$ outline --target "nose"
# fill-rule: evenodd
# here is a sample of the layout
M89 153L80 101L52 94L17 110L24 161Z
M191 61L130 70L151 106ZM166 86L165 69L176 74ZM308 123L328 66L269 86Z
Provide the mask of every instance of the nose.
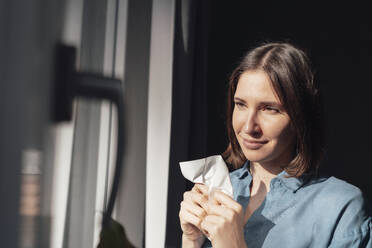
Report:
M251 135L252 137L256 137L260 135L262 132L262 131L259 124L256 111L249 111L251 112L247 114L247 117L245 121L243 131L247 134Z

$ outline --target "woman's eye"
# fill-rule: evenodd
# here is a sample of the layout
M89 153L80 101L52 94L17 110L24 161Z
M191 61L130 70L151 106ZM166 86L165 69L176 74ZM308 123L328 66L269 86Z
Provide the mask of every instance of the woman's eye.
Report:
M234 102L234 104L238 107L244 107L244 104L240 102Z
M263 109L264 111L268 111L274 113L279 113L280 112L279 109L271 106L265 106Z

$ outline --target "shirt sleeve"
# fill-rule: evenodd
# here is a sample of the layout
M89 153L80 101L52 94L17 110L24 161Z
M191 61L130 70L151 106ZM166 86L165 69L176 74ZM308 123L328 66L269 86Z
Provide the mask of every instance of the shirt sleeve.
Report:
M371 226L369 229L370 230L363 233L357 235L347 236L343 237L345 238L340 238L333 241L329 247L330 248L372 248L371 230Z
M333 238L328 248L372 248L372 226L371 207L369 203L363 196L361 192L353 196L345 205L342 212L340 213L333 237Z

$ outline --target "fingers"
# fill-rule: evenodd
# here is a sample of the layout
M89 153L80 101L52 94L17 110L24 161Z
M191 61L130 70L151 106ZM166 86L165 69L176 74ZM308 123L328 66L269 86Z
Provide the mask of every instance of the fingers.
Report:
M195 184L192 190L200 193L206 196L208 195L208 186L201 184L197 184L199 183Z
M181 224L188 223L190 223L198 227L200 227L200 226L202 219L199 215L203 215L201 214L195 214L195 213L199 212L194 209L192 209L189 207L185 207L185 204L188 204L182 201L181 206L182 204L181 209L179 213Z
M220 217L230 216L234 211L232 209L228 208L223 205L209 204L208 206L207 215L210 216L222 216Z
M181 202L181 210L187 212L189 222L197 226L200 226L200 221L204 219L207 214L216 216L221 217L229 221L236 218L236 216L242 216L243 210L240 204L234 200L229 196L221 191L215 191L213 194L213 199L208 201L208 187L204 185L200 184L195 184L192 190L184 193L184 201ZM189 217L190 213L193 217Z
M179 214L181 224L185 224L190 223L200 228L200 224L203 218L206 216L207 198L201 193L199 191L199 187L198 187L194 187L193 190L185 192L183 201L181 203L181 208ZM203 189L205 188L201 187L200 186L201 190L205 190Z
M216 234L218 230L218 228L224 221L224 219L220 216L213 215L209 215L204 218L204 219L200 224L200 228L202 231L208 238L213 239L213 238Z
M200 225L202 221L202 219L196 216L187 209L186 208L188 207L182 206L180 211L179 214L180 223L183 234L188 239L192 240L196 240L201 237L202 237L202 233L200 230Z
M216 191L214 194L214 199L217 203L217 205L220 204L226 207L235 211L235 212L240 214L243 210L241 205L226 194L221 191Z
M205 210L197 205L191 203L186 201L182 201L181 204L181 209L184 210L185 210L197 217L201 219L205 217L207 213L206 212Z
M207 206L208 200L207 195L205 195L199 191L199 187L195 187L194 185L194 188L190 191L185 192L184 195L184 201L192 202L193 203L205 209L207 208ZM202 190L204 191L205 189L203 188Z
M224 206L225 205L210 205L207 214L207 216L202 220L212 222L217 225L234 225L238 224L239 226L244 223L244 215L243 213L239 213L232 209ZM213 218L215 217L213 216L218 217L219 222L217 223Z

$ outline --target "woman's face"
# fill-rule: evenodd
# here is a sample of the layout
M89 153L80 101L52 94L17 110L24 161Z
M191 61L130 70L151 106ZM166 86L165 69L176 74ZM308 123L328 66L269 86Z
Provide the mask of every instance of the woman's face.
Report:
M280 102L272 87L271 82L265 72L259 70L257 71L248 71L243 73L240 77L234 97L234 108L232 122L234 131L241 148L245 156L248 160L272 167L283 166L287 165L291 159L294 145L294 135L290 123L290 119Z

